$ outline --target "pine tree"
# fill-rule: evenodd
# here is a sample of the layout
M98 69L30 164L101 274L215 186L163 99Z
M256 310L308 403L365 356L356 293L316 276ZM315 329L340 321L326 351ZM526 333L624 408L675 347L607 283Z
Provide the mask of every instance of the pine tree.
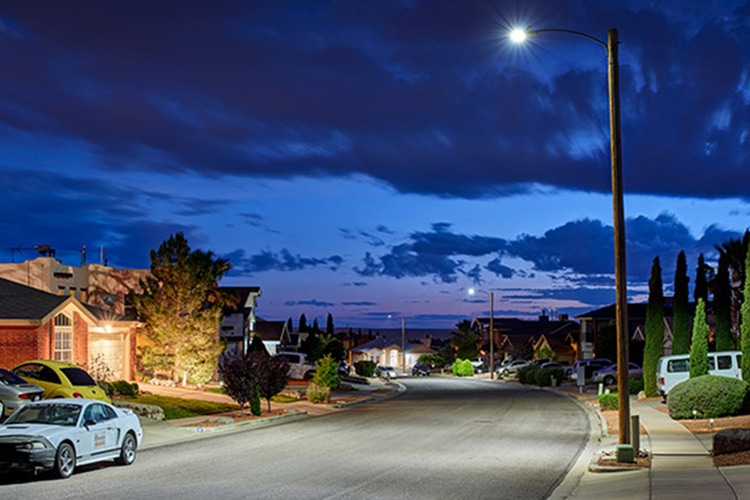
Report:
M741 360L741 370L743 380L750 381L750 278L750 252L750 248L746 253L745 262L745 280L743 284L743 293L744 299L740 307L741 317L740 330L741 328L740 341L740 348L742 353Z
M676 265L674 283L673 335L672 354L687 354L689 351L690 327L689 294L689 279L687 275L687 265L685 253L681 251L678 256Z
M708 374L708 337L709 329L706 321L705 306L703 299L699 299L696 305L696 311L693 326L692 342L690 352L690 366L689 368L690 378Z
M333 317L331 313L329 313L327 317L326 334L329 335L334 335L335 331Z
M290 334L294 333L292 317L289 317L287 323L287 329L289 333Z
M663 354L664 332L664 311L663 288L659 258L655 257L653 261L649 283L649 296L646 314L644 360L643 370L644 390L647 397L654 397L658 395L656 376L658 360Z
M716 319L715 334L715 347L717 351L733 350L734 346L733 337L731 331L732 327L731 310L731 290L730 275L727 257L725 254L720 254L714 284L714 311Z
M304 333L308 331L308 329L306 317L304 313L302 313L299 320L298 328L298 332L300 333Z
M214 257L212 253L198 250L192 251L182 233L177 233L161 244L157 250L152 250L150 254L151 260L150 276L140 282L142 294L130 293L129 299L139 318L145 324L145 334L152 345L142 348L142 362L146 368L157 371L168 371L172 376L181 375L184 384L188 379L200 385L209 381L215 372L222 347L217 336L223 307L230 300L218 290L218 281L231 267L228 261Z

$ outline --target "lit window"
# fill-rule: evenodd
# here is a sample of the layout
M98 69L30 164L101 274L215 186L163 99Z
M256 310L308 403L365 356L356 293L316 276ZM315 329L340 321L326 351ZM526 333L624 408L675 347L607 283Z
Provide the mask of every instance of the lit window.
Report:
M54 345L53 360L72 362L73 358L73 331L71 318L61 313L54 317Z

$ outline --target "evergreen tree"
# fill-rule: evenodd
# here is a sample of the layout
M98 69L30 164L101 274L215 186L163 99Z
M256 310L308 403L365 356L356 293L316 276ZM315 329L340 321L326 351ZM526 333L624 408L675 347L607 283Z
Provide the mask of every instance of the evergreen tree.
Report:
M184 384L188 379L200 385L209 381L215 372L222 347L217 334L219 328L223 306L232 300L218 289L218 281L231 267L228 261L214 257L212 253L198 250L192 251L182 233L177 233L161 244L158 249L150 252L151 264L150 275L140 282L142 293L130 293L128 299L135 309L139 319L145 326L145 334L151 345L142 349L142 362L147 369L158 371L168 371L173 376L181 376Z
M733 350L734 346L733 336L731 330L732 326L731 311L731 287L728 260L726 254L720 254L716 275L714 281L714 313L716 318L715 333L715 347L717 351Z
M699 299L702 299L704 304L707 304L708 300L707 278L706 275L707 267L704 260L703 254L701 253L698 259L698 263L696 269L696 275L694 291L694 301L697 305Z
M266 355L270 355L268 352L266 347L263 341L259 335L253 335L251 342L248 349L248 353L260 352Z
M306 317L304 313L302 313L299 320L298 328L298 332L300 333L304 333L308 331L308 329Z
M452 333L451 344L455 352L455 357L467 360L475 360L478 356L478 351L477 347L480 340L479 334L472 328L470 320L463 320L456 324L456 329Z
M731 291L730 300L731 333L734 340L738 339L740 332L740 308L743 300L742 293L745 276L744 262L746 254L750 245L750 230L746 230L742 238L730 239L722 244L715 247L721 256L725 256L728 267L731 273L730 286Z
M289 317L287 323L287 329L289 333L290 334L294 333L292 317Z
M689 279L687 275L687 265L685 253L681 251L678 256L675 272L674 283L673 335L672 354L687 354L689 351L690 327L689 294Z
M315 333L320 333L321 331L319 327L319 325L317 317L313 320L313 322L312 331Z
M335 331L333 317L331 313L329 313L327 317L326 334L329 335L334 335Z
M689 370L690 378L708 374L708 337L709 329L706 321L705 306L703 299L699 299L696 305L696 311L693 326L692 342L690 352L690 365Z
M663 354L664 332L664 311L663 288L659 258L655 257L653 261L649 283L649 295L646 313L643 372L644 390L647 397L654 397L658 395L656 376L658 360Z
M743 295L745 298L741 305L741 324L740 349L742 353L741 360L741 365L742 379L746 381L750 381L750 279L745 279L743 286ZM746 252L745 263L745 277L750 276L750 249Z

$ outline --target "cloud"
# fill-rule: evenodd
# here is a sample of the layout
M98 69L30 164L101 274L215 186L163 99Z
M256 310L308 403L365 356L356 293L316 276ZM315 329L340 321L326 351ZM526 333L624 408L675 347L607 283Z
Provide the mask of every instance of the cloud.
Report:
M246 256L244 250L237 250L225 256L235 264L231 274L235 276L270 271L282 271L286 272L297 271L312 267L326 266L333 271L337 270L345 260L341 257L336 255L325 258L315 258L292 254L288 249L284 248L278 253L268 250L264 250L254 255Z
M311 300L289 301L285 302L286 305L291 306L309 306L327 308L333 308L337 304L329 302L310 299Z

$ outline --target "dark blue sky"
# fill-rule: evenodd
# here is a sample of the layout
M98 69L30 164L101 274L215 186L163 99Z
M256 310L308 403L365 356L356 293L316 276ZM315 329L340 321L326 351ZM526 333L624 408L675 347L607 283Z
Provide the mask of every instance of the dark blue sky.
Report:
M9 249L50 243L64 263L78 265L83 244L96 262L101 248L115 267L148 267L148 251L177 231L183 231L192 245L228 258L235 265L225 284L262 286L259 314L269 319L334 316L337 325L397 327L402 315L411 326L452 327L457 321L488 312L487 296L466 296L469 286L495 292L497 315L535 316L545 309L573 315L614 301L606 55L599 45L571 35L543 34L518 47L506 35L515 25L578 30L606 40L608 27L619 29L626 229L630 301L644 301L651 260L660 256L665 284L671 286L677 252L685 249L692 275L699 251L715 259L714 246L739 235L750 225L750 58L750 2L728 0L604 1L383 0L301 1L49 1L0 2L0 196L2 260L34 258L34 251L14 252Z

